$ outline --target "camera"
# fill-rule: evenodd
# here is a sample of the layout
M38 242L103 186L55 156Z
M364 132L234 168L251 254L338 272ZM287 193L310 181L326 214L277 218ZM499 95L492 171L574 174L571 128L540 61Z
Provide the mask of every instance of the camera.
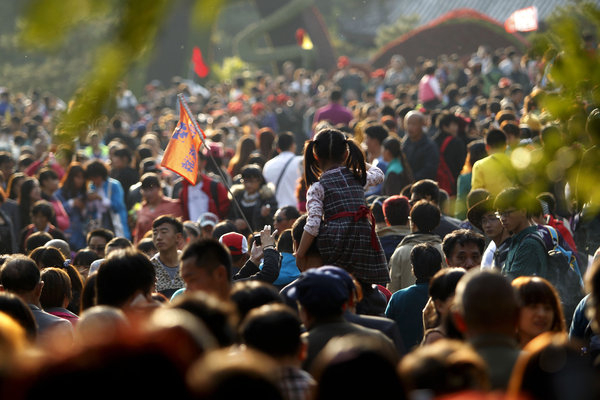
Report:
M261 240L260 232L257 232L253 234L254 242L257 246L261 246L262 245Z

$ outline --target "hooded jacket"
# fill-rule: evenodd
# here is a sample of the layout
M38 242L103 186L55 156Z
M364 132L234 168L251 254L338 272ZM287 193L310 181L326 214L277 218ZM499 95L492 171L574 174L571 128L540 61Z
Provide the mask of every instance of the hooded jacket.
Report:
M432 243L438 250L442 257L442 267L447 267L445 256L442 247L442 240L438 235L431 233L413 233L404 237L394 252L390 260L390 282L387 288L393 293L399 290L415 284L416 278L412 271L410 259L410 252L415 245L422 243Z

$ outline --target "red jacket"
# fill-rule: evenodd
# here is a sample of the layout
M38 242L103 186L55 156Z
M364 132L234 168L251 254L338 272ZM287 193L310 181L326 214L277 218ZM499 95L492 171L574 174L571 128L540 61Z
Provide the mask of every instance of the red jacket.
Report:
M230 206L230 200L228 196L228 191L222 183L215 181L216 185L216 191L218 199L213 198L211 187L211 183L213 180L206 175L202 175L202 183L203 181L202 191L209 197L209 212L216 214L221 221L226 218L228 214ZM189 189L190 183L184 179L182 183L182 187L180 195L183 211L184 220L189 220L189 208L188 204L189 198Z

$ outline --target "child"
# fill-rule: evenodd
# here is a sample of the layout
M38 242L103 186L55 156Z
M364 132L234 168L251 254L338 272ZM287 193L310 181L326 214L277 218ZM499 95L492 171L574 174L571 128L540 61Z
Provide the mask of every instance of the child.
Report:
M50 222L54 216L54 210L52 205L46 200L39 200L33 205L31 212L31 219L32 223L27 226L22 230L19 243L20 247L20 251L24 253L26 250L26 241L29 236L36 232L47 232L55 239L67 240L63 233L52 224Z
M365 202L365 186L371 186L382 183L384 176L381 170L366 163L361 149L351 140L346 139L342 132L334 129L325 129L318 132L313 139L306 144L304 152L305 178L308 189L307 200L308 219L296 254L297 264L302 270L307 250L315 239L324 265L332 265L343 267L362 283L373 284L384 284L390 281L384 252L375 233L375 221Z

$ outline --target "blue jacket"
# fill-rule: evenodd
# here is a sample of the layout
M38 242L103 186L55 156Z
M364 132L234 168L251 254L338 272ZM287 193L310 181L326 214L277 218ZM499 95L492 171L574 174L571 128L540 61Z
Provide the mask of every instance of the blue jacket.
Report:
M124 198L124 192L120 182L112 178L108 178L108 180L103 183L103 188L104 192L108 194L110 192L110 207L113 212L118 214L121 220L123 227L124 235L127 239L131 240L131 236L130 231L128 226L127 209L125 205ZM90 189L93 191L97 188L92 184ZM110 190L109 189L110 184Z

